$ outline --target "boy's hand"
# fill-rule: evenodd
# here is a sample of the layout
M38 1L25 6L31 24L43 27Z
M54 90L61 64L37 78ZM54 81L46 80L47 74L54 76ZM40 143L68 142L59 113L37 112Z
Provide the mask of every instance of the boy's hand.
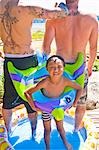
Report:
M41 109L37 108L36 107L36 111L42 112Z
M32 109L37 112L40 111L38 112L42 112L40 108L36 107L35 108L33 107Z
M0 57L4 59L4 55L2 51L0 51Z
M73 107L76 107L77 106L77 102L75 101L74 100Z

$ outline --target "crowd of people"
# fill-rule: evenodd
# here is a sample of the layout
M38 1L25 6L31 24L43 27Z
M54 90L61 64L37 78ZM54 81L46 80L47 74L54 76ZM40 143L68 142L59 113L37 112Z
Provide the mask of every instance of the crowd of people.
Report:
M66 4L58 5L58 9L59 10L49 10L35 6L19 6L18 4L19 0L0 0L0 37L3 43L4 57L4 91L2 112L5 125L9 135L11 128L12 109L21 104L24 104L27 110L28 116L30 120L31 124L32 134L36 128L37 120L37 113L38 109L35 107L31 98L31 93L39 89L44 88L44 94L48 96L55 97L61 94L65 86L71 86L77 90L78 90L77 98L74 102L73 106L77 107L76 108L75 115L75 121L74 132L79 130L81 122L85 113L86 109L87 91L88 77L90 77L92 73L92 68L94 61L96 57L97 48L98 30L98 22L96 17L88 14L83 14L78 11L78 6L79 0L66 0ZM25 92L26 97L29 101L29 103L22 100L22 99L17 93L14 87L8 71L7 63L10 61L14 64L16 68L21 69L27 69L31 67L36 67L38 64L37 56L34 49L31 49L31 30L32 22L34 18L43 18L48 19L46 22L46 27L43 44L43 53L50 57L51 53L51 44L54 38L56 42L56 55L49 58L47 64L47 69L49 73L49 77L41 81L35 88ZM64 68L64 64L72 64L76 62L79 52L83 53L84 57L84 65L86 66L84 71L85 75L85 79L83 91L81 87L75 83L72 82L62 77L62 75ZM50 149L50 137L51 125L50 127L51 119L51 115L46 112L43 112L42 115L44 126L44 137L47 150ZM73 148L67 141L65 137L63 125L63 120L59 121L59 122L55 120L58 130L65 146L69 150ZM88 41L90 46L89 49L89 59L86 63L86 48ZM53 94L52 85L56 90ZM0 56L3 56L1 51ZM57 89L54 87L57 86ZM54 8L57 9L57 7Z

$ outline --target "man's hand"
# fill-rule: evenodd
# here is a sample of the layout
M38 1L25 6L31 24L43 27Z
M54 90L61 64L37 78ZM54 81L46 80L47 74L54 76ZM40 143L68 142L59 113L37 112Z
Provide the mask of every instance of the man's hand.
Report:
M4 54L1 50L0 53L0 57L4 59Z
M88 69L88 76L90 77L92 74L92 65L91 67L89 62L87 67Z
M59 7L61 10L65 11L66 15L70 14L69 13L68 7L67 7L65 3L62 2L58 4L56 1L55 6L55 7Z
M90 77L92 74L92 68L88 68L88 76Z
M62 2L57 6L68 13L66 14L69 14L69 11L67 5L64 3Z
M40 109L36 107L36 111L42 112L41 109Z

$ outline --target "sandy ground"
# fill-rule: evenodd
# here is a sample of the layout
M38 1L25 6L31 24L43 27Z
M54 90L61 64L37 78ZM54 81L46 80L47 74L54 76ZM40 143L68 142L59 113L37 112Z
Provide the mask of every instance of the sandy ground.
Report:
M99 102L99 71L97 72L93 72L91 77L89 78L88 91L88 99L92 100L97 101Z

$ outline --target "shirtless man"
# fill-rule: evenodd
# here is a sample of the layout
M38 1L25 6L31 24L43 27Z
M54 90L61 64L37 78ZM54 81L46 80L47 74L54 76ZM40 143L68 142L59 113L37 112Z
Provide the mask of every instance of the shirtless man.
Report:
M5 80L4 85L4 91L3 106L2 113L3 111L3 116L7 130L9 131L11 118L12 116L12 108L19 105L23 103L25 106L27 110L28 114L32 127L32 132L36 127L36 117L37 113L31 109L31 108L28 103L22 100L18 95L12 84L7 67L7 63L8 61L12 61L17 68L22 69L26 69L32 66L36 66L37 64L37 59L33 49L31 49L31 30L32 22L34 18L54 18L67 16L65 11L55 10L50 11L39 7L31 6L18 6L18 4L19 0L1 0L0 3L0 37L3 42L4 46L4 48L3 46L5 56L4 67L4 76Z
M72 63L76 61L77 57L79 52L82 52L84 54L85 60L86 62L86 46L89 41L90 46L89 53L89 59L87 64L86 65L86 66L88 70L88 75L89 77L92 73L92 68L96 55L97 46L98 28L98 23L96 19L90 15L81 14L78 10L78 4L79 0L66 0L66 3L69 10L69 15L65 17L67 18L58 19L54 19L48 20L46 24L46 28L43 46L44 53L45 52L48 56L51 51L51 45L53 38L55 38L56 44L56 54L57 54L63 57L66 63ZM75 131L79 129L81 122L85 113L86 107L87 91L86 85L88 81L87 77L85 81L85 86L82 97L81 98L77 104L75 115L75 128L74 126Z

